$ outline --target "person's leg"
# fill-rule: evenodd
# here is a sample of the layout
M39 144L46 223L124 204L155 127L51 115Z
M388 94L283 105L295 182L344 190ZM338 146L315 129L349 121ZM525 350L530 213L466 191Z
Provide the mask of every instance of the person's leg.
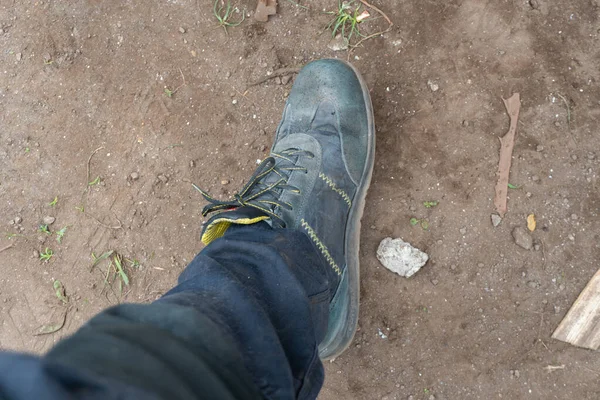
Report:
M358 251L360 222L374 161L374 135L373 114L367 87L354 69L346 63L335 60L321 60L309 64L299 74L288 99L270 156L261 163L249 181L232 200L220 201L202 192L210 203L203 211L204 215L214 213L203 229L202 240L207 246L185 270L177 287L151 305L122 305L101 313L70 338L60 343L42 359L16 355L0 355L0 395L10 398L58 398L66 393L78 397L101 398L122 396L152 398L212 398L251 399L260 396L270 399L315 398L323 382L323 369L319 358L334 358L348 346L356 329L358 310L359 278Z
M266 222L249 226L233 227L221 238L214 241L195 258L180 276L178 285L159 300L149 305L126 304L111 308L95 317L74 335L60 343L36 364L31 359L9 360L0 358L0 390L10 398L34 398L40 384L23 384L30 376L53 384L42 389L48 399L55 388L56 398L68 393L104 396L141 393L166 399L189 398L222 398L315 399L323 381L323 372L317 346L326 329L330 294L323 261L306 236L298 231L271 228ZM27 373L14 365L37 365L38 374Z

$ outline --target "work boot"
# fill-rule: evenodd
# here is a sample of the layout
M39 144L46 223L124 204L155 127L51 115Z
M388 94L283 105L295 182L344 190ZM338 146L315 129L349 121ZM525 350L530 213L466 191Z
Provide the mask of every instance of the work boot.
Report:
M372 105L366 83L351 64L335 59L325 59L309 63L298 74L286 104L270 155L258 167L248 182L232 201L219 201L198 188L210 203L203 210L203 216L217 211L205 225L201 240L206 244L219 237L233 224L250 224L265 221L274 227L299 230L307 235L328 266L328 276L332 295L327 333L318 348L322 359L337 357L350 343L357 327L359 303L359 246L361 219L374 162L375 138Z

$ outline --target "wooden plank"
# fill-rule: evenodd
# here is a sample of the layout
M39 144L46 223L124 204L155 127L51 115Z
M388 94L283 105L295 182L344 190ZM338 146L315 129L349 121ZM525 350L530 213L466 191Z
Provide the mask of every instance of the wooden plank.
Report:
M600 268L586 286L559 325L551 337L574 345L580 347L596 350L600 347Z

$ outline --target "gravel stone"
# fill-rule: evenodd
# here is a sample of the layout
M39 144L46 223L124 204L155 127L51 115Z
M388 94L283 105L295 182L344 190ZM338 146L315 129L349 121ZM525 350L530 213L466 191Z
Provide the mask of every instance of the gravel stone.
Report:
M493 226L496 227L500 225L502 221L502 218L497 214L491 214L491 221Z
M55 217L49 216L45 216L43 219L43 223L47 225L50 225L54 223L55 221Z
M427 254L405 242L401 239L392 239L388 237L382 240L377 251L377 257L383 266L392 271L404 277L409 277L415 274L421 267L425 265L429 258Z
M533 247L533 238L525 228L519 226L514 228L512 232L512 235L516 244L524 249L529 250Z

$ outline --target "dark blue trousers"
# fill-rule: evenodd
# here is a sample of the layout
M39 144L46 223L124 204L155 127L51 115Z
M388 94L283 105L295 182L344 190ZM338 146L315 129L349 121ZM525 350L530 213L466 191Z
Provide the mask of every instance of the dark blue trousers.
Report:
M0 353L0 399L6 399L184 399L315 399L323 383L324 373L318 354L318 344L325 334L331 296L324 261L303 232L272 228L263 222L255 225L231 227L224 236L207 246L188 266L181 275L177 286L152 304L123 304L104 311L92 319L71 337L62 341L42 357L13 353Z

